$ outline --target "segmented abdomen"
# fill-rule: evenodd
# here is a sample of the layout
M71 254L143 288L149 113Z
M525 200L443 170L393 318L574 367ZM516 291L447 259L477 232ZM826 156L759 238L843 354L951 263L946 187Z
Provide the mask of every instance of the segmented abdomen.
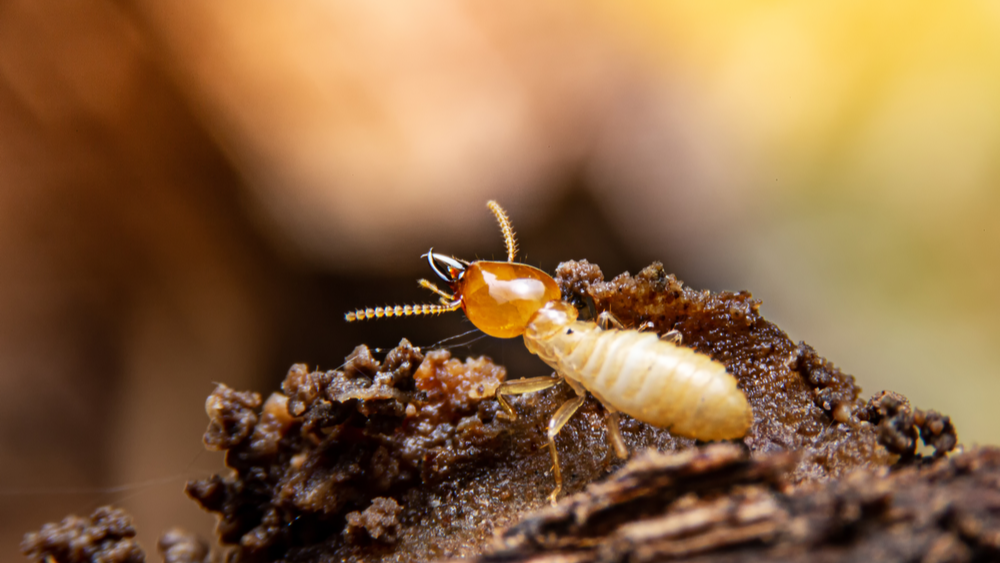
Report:
M738 389L735 378L727 372L724 365L694 350L662 340L654 333L631 330L600 330L594 323L577 321L566 330L561 331L537 344L546 349L554 363L539 354L565 377L574 379L607 404L637 419L669 430L677 435L705 440L733 439L745 435L752 421L751 409L743 392Z

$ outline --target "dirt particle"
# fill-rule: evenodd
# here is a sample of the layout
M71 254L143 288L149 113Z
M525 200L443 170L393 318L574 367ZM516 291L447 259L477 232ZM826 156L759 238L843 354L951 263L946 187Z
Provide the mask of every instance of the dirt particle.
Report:
M95 510L89 517L69 516L58 523L45 524L40 531L26 534L21 545L22 553L30 559L39 563L90 563L94 562L111 563L144 563L145 554L134 539L135 533L130 516L119 508L104 506Z
M362 512L353 511L346 515L347 523L344 532L349 541L357 542L362 534L371 539L391 544L395 541L399 515L403 508L392 498L375 497L370 506Z

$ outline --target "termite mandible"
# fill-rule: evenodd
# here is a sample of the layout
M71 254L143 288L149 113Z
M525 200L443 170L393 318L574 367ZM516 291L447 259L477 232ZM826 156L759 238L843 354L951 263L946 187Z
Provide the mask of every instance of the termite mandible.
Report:
M554 438L584 402L588 391L606 408L610 444L621 459L629 456L619 428L619 411L654 426L665 428L675 435L707 441L740 438L746 434L752 422L752 412L746 397L724 365L706 355L681 346L675 330L663 336L624 327L606 311L599 316L599 322L578 320L576 307L563 300L556 280L540 269L514 261L517 249L514 233L505 211L493 200L486 203L501 225L508 257L508 261L467 261L433 252L433 248L425 255L436 274L448 283L453 293L445 292L424 278L417 283L441 297L440 303L363 309L345 314L347 322L384 317L439 314L462 309L475 327L492 337L511 338L522 335L527 349L538 356L556 371L553 375L507 381L497 388L496 399L511 420L518 417L505 396L539 391L566 382L577 395L559 407L548 423L547 435L556 486L548 499L554 503L562 487L562 476Z

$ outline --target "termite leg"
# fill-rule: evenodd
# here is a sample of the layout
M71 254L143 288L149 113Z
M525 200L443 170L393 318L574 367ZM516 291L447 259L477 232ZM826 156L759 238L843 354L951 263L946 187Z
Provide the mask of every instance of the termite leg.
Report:
M560 465L554 439L562 428L585 401L587 391L578 383L569 379L564 380L577 392L577 397L566 402L558 409L549 422L547 434L549 442L549 447L553 460L553 474L557 485L549 497L550 503L555 504L563 484Z
M620 421L619 412L599 398L599 399L607 414L606 422L608 429L608 439L617 456L621 459L627 459L629 454L628 448L624 441L623 437L620 430L619 419Z
M621 321L611 313L607 311L604 311L599 314L597 318L598 325L603 329L607 330L611 326L620 330L624 330L625 327Z
M513 395L524 394L542 390L555 386L564 379L553 374L553 376L546 376L508 381L500 384L497 388L495 395L496 399L507 415L508 419L513 421L517 419L517 414L504 396Z
M609 410L607 420L609 431L609 438L617 456L621 459L627 459L629 455L628 449L621 434L619 423L619 412L614 410Z
M596 307L595 303L593 299L590 295L584 295L584 303L585 303L588 315L585 320L589 320L596 319L598 315L596 311Z
M418 283L421 287L429 290L433 292L449 302L454 301L455 299L454 295L448 293L438 288L435 284L425 279L419 279Z
M680 346L683 341L683 336L678 330L674 329L674 330L669 331L661 336L660 339L671 343Z

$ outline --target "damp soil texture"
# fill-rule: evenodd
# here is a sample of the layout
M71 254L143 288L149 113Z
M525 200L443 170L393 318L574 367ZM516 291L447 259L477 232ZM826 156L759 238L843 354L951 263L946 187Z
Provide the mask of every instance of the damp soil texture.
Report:
M310 371L304 364L291 367L281 389L268 397L219 385L205 403L210 422L205 438L207 448L225 451L230 473L188 483L187 494L219 517L217 549L173 530L159 546L169 561L292 562L347 561L431 561L471 556L487 561L805 560L966 561L1000 558L1000 452L989 449L946 455L957 446L957 434L947 415L913 408L903 396L885 391L864 399L856 382L806 344L795 342L759 314L759 302L748 293L713 293L687 288L659 264L605 281L599 267L583 261L561 263L556 276L564 297L585 311L609 311L627 326L680 332L684 345L724 363L753 407L753 424L745 438L722 444L701 444L622 416L621 428L633 458L622 462L607 444L604 410L591 397L556 437L565 483L559 504L551 507L546 499L554 485L545 431L550 417L574 393L565 386L511 398L519 418L508 421L493 396L508 374L488 358L456 359L444 350L419 350L405 341L381 358L359 345L339 371ZM32 559L62 561L66 533L48 527L25 538L24 551ZM935 452L928 457L917 454L920 440Z

